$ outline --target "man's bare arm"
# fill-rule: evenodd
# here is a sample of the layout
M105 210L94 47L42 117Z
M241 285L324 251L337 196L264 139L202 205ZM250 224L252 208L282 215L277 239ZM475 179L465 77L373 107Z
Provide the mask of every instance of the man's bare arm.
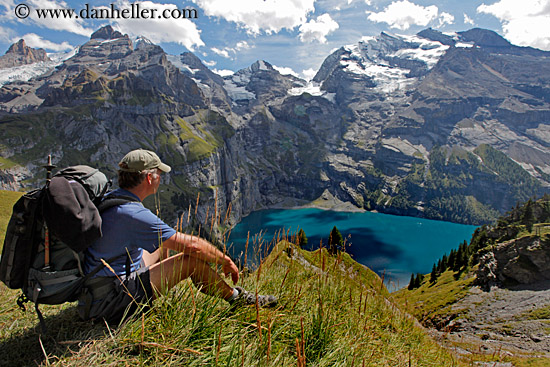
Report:
M213 245L207 241L199 237L178 232L162 243L163 245L178 252L181 252L189 256L197 258L211 264L221 265L224 273L227 276L231 275L233 281L236 285L239 277L239 272L237 267L234 263L228 256L224 254Z

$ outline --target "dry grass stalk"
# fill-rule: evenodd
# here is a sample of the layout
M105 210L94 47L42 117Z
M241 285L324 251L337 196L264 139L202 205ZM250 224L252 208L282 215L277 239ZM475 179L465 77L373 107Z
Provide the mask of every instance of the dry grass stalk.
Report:
M271 344L271 332L273 324L275 320L271 321L271 316L269 316L268 319L268 337L267 356L267 363L268 365L270 360Z
M103 259L100 259L104 266L106 266L116 277L119 281L123 287L125 292L131 297L132 301L133 302L137 305L139 305L135 298L134 297L128 289L126 285L122 280L116 273L112 267Z
M183 353L189 353L197 355L202 355L202 353L188 348L180 349L167 346L158 343L150 342L144 342L139 344L139 346L144 347L153 347Z
M221 345L221 338L223 327L224 325L222 324L220 328L220 330L218 336L216 351L216 356L215 361L216 359L216 366L218 363L220 353Z
M283 287L287 278L287 277L291 270L291 268L289 267L286 272L282 281L279 289L283 289Z
M297 297L296 298L295 302L291 309L291 313L294 310L298 303L298 302L302 296L302 292L301 294L303 284L300 284L300 286Z
M194 214L196 219L197 215L197 211L199 206L200 192L200 190L197 195L195 210L195 213Z
M214 223L216 223L218 220L218 191L216 188L215 193L214 212L212 215L211 225L210 229L211 233L213 231Z
M250 236L250 232L248 230L247 237L247 238L245 246L245 254L243 267L247 267L247 261L248 249Z
M258 293L257 290L255 295L256 297L255 304L257 320L257 324L259 339L259 344L262 344L262 336L261 323L260 310L258 297Z
M242 342L241 351L242 355L241 356L241 367L244 367L245 361L245 346L244 333L241 337Z

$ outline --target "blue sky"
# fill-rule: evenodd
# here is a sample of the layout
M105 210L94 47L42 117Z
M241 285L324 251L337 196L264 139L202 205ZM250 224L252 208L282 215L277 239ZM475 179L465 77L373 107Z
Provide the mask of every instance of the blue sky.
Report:
M75 9L77 16L84 9L115 8L119 10L135 8L137 2L126 0L91 0L87 2L67 0L0 0L0 53L4 53L12 43L23 37L29 46L43 48L50 52L66 51L86 42L93 31L108 24L133 38L143 36L161 46L170 55L192 50L210 69L220 72L240 70L260 59L267 61L284 72L292 72L301 77L312 77L326 57L335 49L345 45L357 43L362 37L376 35L383 31L395 34L413 34L429 27L445 32L456 32L478 27L494 30L516 45L527 46L550 50L550 0L288 0L151 0L139 2L140 9L156 9L155 19L85 19L66 16L55 19L38 18L37 9ZM181 9L196 9L198 18L185 18Z

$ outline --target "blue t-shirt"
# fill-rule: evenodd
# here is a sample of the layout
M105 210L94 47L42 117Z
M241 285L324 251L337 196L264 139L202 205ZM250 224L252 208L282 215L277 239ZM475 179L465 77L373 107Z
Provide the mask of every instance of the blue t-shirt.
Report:
M84 270L86 274L94 270L101 263L101 259L107 260L116 256L121 255L110 263L117 276L125 275L127 257L123 255L129 253L131 257L131 271L137 270L140 265L144 249L151 253L157 249L161 243L173 236L177 232L164 222L139 202L130 202L107 209L102 215L102 237L95 242L87 249L84 264ZM109 194L129 196L134 197L139 200L137 196L124 189L118 189ZM111 270L105 267L94 276L114 276Z

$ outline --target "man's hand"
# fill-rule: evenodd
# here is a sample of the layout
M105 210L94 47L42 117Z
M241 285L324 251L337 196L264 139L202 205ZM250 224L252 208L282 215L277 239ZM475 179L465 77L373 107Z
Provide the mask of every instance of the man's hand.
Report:
M226 261L224 265L222 267L222 271L227 278L230 274L234 284L237 284L239 277L239 271L237 267L232 260L228 257L226 257Z

